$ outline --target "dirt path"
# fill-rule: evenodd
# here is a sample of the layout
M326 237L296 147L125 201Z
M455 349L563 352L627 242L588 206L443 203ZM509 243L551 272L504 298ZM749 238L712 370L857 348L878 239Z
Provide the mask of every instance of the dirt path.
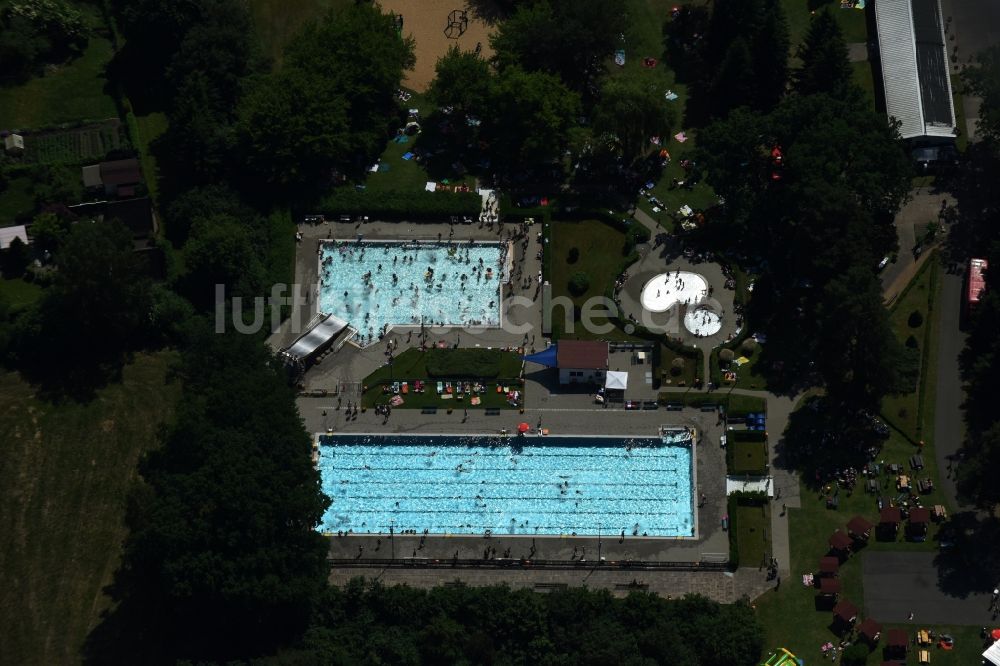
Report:
M380 0L379 4L385 12L391 12L404 17L403 34L415 38L416 63L414 69L406 74L404 84L407 88L424 93L434 78L436 61L452 46L456 45L463 50L472 51L481 42L483 58L491 57L493 53L489 44L489 27L475 17L472 11L467 12L467 27L462 35L454 39L447 37L445 33L449 20L449 14L454 10L464 11L466 6L463 0Z

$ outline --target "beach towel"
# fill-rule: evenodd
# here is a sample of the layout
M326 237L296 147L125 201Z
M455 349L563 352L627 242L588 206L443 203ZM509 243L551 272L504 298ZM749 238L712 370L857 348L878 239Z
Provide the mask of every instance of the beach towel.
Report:
M407 152L402 155L402 159L408 161L414 158L415 154L411 152Z
M473 405L479 405L481 402L481 398L477 397L479 396L475 396L470 399L470 404Z
M650 138L650 142L655 145L659 146L661 143L661 138L658 136L653 136Z
M425 190L429 192L435 192L437 188L437 184L436 182L428 181L425 185Z
M678 99L678 95L674 92L673 91L668 89L665 94L665 99L668 101L674 101Z
M390 400L390 404L393 406L398 406L404 403L404 397L397 395Z
M402 393L407 394L409 391L409 386L407 382L403 382L402 387L401 386Z
M674 137L678 142L683 143L687 141L687 137L685 133L685 132L682 131L675 135L674 136Z
M443 382L439 381L438 381L436 386L437 390L438 395L439 394L443 393L444 387Z
M614 60L616 65L621 66L625 66L625 53L624 49L620 49L615 52Z

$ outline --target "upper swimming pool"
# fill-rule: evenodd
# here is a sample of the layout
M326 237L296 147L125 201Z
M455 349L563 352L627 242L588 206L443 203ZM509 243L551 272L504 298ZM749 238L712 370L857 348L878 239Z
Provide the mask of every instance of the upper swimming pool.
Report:
M390 529L456 534L565 535L621 534L663 537L692 537L695 533L691 439L674 436L638 438L563 436L503 438L483 436L320 435L319 467L324 492L333 500L319 527L323 532L388 533Z
M374 342L392 325L461 326L500 327L500 286L505 277L507 246L500 243L488 243L330 241L322 243L319 261L320 291L318 307L323 312L331 313L347 321L357 330L363 344Z

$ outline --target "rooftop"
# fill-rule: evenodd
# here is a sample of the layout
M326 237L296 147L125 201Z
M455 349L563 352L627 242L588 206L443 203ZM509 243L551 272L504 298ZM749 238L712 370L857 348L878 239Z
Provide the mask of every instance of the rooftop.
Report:
M609 347L607 342L595 341L567 340L558 341L557 362L559 368L588 369L595 369L606 370L608 366Z

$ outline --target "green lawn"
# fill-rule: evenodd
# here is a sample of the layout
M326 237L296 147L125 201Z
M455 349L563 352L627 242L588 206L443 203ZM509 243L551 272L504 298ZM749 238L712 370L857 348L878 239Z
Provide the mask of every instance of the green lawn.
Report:
M933 322L935 318L933 311L939 283L939 263L935 255L928 258L911 282L893 304L890 313L890 323L900 342L907 342L911 335L921 361L921 378L912 392L902 395L886 397L883 401L882 414L887 421L899 429L914 442L933 436L933 427L927 428L925 412L933 409L933 390L936 380L936 364L930 362L930 353L938 347ZM919 312L921 321L918 326L911 326L910 317L913 312Z
M861 515L876 524L878 515L875 496L865 493L861 485L849 496L845 490L840 491L840 509L827 510L824 493L815 491L803 483L801 487L802 509L788 509L791 552L791 580L784 581L778 591L769 592L756 601L758 616L767 633L767 645L771 647L783 646L812 663L811 656L819 654L819 646L828 641L836 642L837 638L830 628L831 615L828 610L817 610L814 589L801 586L800 575L816 571L819 558L828 552L828 537L837 529L842 529L853 515ZM848 599L864 611L860 560L866 552L879 550L932 551L937 549L936 537L937 525L932 524L928 540L923 542L908 542L903 539L902 528L897 540L885 542L873 538L867 548L852 556L841 569L840 577L844 587L842 598ZM959 649L950 654L935 649L933 664L952 665L975 663L973 650L980 642L972 640L971 628L934 627L930 628L951 633L959 639ZM907 460L918 449L893 430L877 461L901 463L908 469ZM912 479L930 477L936 481L939 477L932 444L922 450L926 468L920 473L907 472ZM895 480L884 475L879 477L880 491L886 498L895 497ZM945 503L942 493L937 490L923 497L923 506ZM881 663L873 656L868 663ZM875 618L883 622L892 618Z
M759 506L749 506L737 504L735 518L733 522L735 529L735 535L741 566L750 567L758 566L766 561L770 553L770 541L767 535L770 527L770 507L766 504Z
M767 446L765 441L745 441L736 439L731 432L727 444L727 461L728 473L736 475L764 476L767 472Z
M0 190L0 227L13 225L24 216L30 216L35 207L35 201L31 178L27 176L17 176L7 182L5 189Z
M257 30L261 38L265 53L280 63L285 45L307 20L321 16L330 9L351 4L349 0L251 0L250 7Z
M867 41L867 29L865 15L865 11L854 9L841 9L838 0L828 0L822 3L815 0L781 0L788 20L791 46L793 53L797 50L797 46L805 36L811 19L811 7L828 7L834 16L843 31L846 43Z
M32 79L20 86L0 88L0 127L13 128L38 128L76 121L105 119L118 116L118 112L112 97L105 93L106 84L105 69L113 54L112 44L103 37L92 35L85 51L81 57L42 77Z
M713 350L711 360L713 381L723 388L734 388L758 390L767 390L766 376L759 372L758 362L761 357L761 350L759 344L757 350L748 356L740 349L735 350L736 358L745 357L750 361L739 366L734 361L729 369L736 372L736 382L725 381L719 364L718 349Z
M0 279L0 297L3 297L12 308L19 308L32 304L40 298L42 292L42 288L35 284L27 282L21 279Z
M864 90L868 95L872 104L874 104L875 94L872 66L870 60L851 62L853 73L854 82Z
M387 404L393 395L384 391L383 386L396 382L409 381L411 391L403 395L405 401L401 408L418 408L430 407L463 409L468 408L478 409L493 408L510 409L505 394L496 392L498 383L523 391L518 379L521 373L522 363L520 355L514 352L503 352L481 348L436 349L425 352L412 347L402 353L394 359L392 366L385 365L364 379L365 390L362 399L362 406L368 408L378 404ZM437 393L436 386L438 381L455 381L473 368L478 368L483 374L482 379L488 389L480 395L482 401L480 405L471 408L469 402L471 395L460 401L457 397L446 399ZM455 377L434 376L430 373L436 369L441 371L454 367ZM417 393L412 390L413 382L419 379L427 384L423 393Z
M158 187L160 174L156 159L150 145L167 130L168 122L166 114L161 112L152 112L142 116L136 116L138 137L140 156L144 178L154 203L158 203Z
M622 251L625 244L625 233L600 220L590 219L578 221L551 221L551 279L553 297L569 297L576 306L583 306L588 298L604 296L611 287L622 269L627 257ZM579 272L586 274L589 280L589 289L577 296L570 294L568 287L571 276ZM565 331L563 309L559 308L553 314L553 332L556 338L562 336ZM575 321L574 330L570 337L590 337L579 323ZM570 251L574 247L579 253L576 262L570 262ZM603 334L595 336L602 339L612 339L610 335Z
M179 392L179 385L165 383L170 355L139 356L125 371L123 383L101 390L93 401L85 405L70 402L56 406L36 399L30 386L11 373L0 374L0 440L4 446L0 480L6 499L0 506L0 521L5 537L0 548L0 569L5 573L5 583L0 590L0 626L4 626L4 662L22 664L57 664L80 663L83 642L109 605L102 589L111 583L126 532L123 523L128 494L136 477L136 466L141 454L156 446L158 427L168 418Z

